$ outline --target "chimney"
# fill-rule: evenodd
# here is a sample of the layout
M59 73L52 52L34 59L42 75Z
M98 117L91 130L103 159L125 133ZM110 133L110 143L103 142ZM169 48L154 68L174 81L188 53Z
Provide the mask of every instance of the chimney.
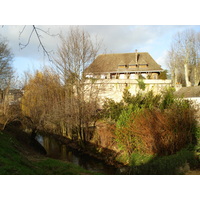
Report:
M138 63L138 57L137 48L135 51L135 61L137 65Z

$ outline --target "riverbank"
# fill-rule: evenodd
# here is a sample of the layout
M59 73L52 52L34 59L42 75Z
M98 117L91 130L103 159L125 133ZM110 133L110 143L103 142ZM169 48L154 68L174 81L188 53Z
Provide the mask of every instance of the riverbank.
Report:
M106 148L102 147L90 142L85 142L84 147L79 143L76 141L71 140L65 137L60 135L44 133L39 133L42 135L50 136L54 138L58 141L59 141L63 144L67 145L67 147L78 152L79 154L91 156L92 158L100 160L106 164L110 166L112 166L116 168L121 168L127 166L122 163L116 160L116 158L119 154L119 152Z
M66 175L73 174L71 175L92 174L97 174L96 172L92 172L84 169L74 164L64 161L49 158L45 156L45 149L38 143L31 142L30 136L22 131L12 127L11 129L7 128L4 132L0 132L0 174L13 175L11 174L21 175L25 174L36 175L36 174L40 175L44 174L45 175ZM50 135L55 138L59 141L66 144L73 149L75 149L81 153L81 157L87 154L93 157L106 160L109 162L113 162L114 158L117 154L113 154L111 151L110 158L108 149L101 149L101 152L88 144L87 148L84 151L82 147L74 142L67 139L67 138L57 135ZM152 161L142 166L140 174L146 174L144 167L150 170L152 166L163 167L168 166L177 162L184 160L188 156L184 154L181 156L177 155L171 156L165 158L161 158L160 163L156 159L154 163ZM198 167L192 170L187 164L183 166L184 168L182 174L191 175L196 175L200 174L200 171ZM126 170L127 168L122 166L120 162L118 165L119 169ZM168 163L165 166L165 161ZM137 172L139 169L137 166ZM160 174L166 174L164 172ZM106 173L101 173L102 174L108 174ZM130 173L133 174L138 174L136 173Z
M139 155L133 158L138 161L135 164L138 166L128 166L120 164L115 174L132 174L147 175L149 174L154 175L161 174L165 175L178 174L196 175L200 172L198 166L198 162L195 157L196 157L194 152L188 149L182 149L182 150L172 155L167 156L157 157L150 158ZM101 154L101 152L98 152L97 147L92 146L92 144L88 144L85 148L81 148L81 146L77 143L59 135L50 134L44 134L45 142L43 144L47 143L49 147L54 146L53 152L60 147L64 145L73 149L79 152L82 156L86 155L90 155L91 157L87 162L91 159L99 158L96 162L99 162L98 160L104 160L109 160L109 155L105 148L102 148L102 152L106 155ZM116 153L114 154L111 150L112 155L110 158L114 164L114 157L118 154ZM143 163L139 167L138 162L142 161ZM59 149L58 156L62 154ZM109 173L105 172L102 174L111 174ZM44 149L48 149L47 145ZM52 140L53 137L56 140ZM58 141L55 143L52 141ZM60 143L57 146L56 143ZM148 159L145 161L146 157Z
M30 141L28 136L22 133L20 134L13 133L6 131L1 131L0 134L0 174L3 175L92 175L97 173L91 172L73 164L68 162L51 159L40 153L36 151L34 147L30 145Z

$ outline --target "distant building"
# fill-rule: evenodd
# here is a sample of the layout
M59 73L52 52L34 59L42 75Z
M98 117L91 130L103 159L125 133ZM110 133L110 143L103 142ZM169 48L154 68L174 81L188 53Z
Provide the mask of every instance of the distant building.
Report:
M20 102L22 95L23 97L23 91L19 89L12 89L7 92L2 90L0 90L0 103L4 102L2 101L6 101L10 104L8 105L11 105L19 103L19 100Z
M136 51L135 53L131 53L111 54L103 54L98 56L94 61L85 71L85 76L89 78L106 79L138 79L142 77L142 78L147 79L158 79L158 75L162 72L164 71L161 67L161 66L157 64L155 60L151 57L149 53L145 52L138 52Z

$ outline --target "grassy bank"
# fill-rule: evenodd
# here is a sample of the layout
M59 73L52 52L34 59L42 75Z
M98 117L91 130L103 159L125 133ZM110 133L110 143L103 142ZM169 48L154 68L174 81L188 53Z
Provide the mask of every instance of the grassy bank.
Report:
M12 134L3 132L0 132L0 174L3 175L68 175L95 174L71 163L66 162L52 159L46 157L38 154L31 149L27 148L27 145L24 144L19 142Z
M138 157L134 156L132 165L131 170L131 174L148 175L181 175L185 174L193 169L197 169L200 163L198 158L194 151L191 151L185 148L175 154L167 156L160 156L152 158L151 156L149 160L148 161L148 157L144 158L144 163L140 164L137 164L137 158ZM141 163L141 158L140 161Z

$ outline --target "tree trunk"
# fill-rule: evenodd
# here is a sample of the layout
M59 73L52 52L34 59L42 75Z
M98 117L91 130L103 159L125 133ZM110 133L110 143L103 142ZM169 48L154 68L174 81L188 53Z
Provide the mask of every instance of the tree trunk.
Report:
M187 87L191 86L191 82L189 81L188 72L188 64L184 64L185 73L185 77L186 87Z
M197 70L197 66L195 66L193 70L194 70L193 74L194 72L194 86L198 86L199 82L198 71Z
M174 87L176 87L177 81L177 71L176 67L174 68L173 68L171 72L172 74L172 83Z
M65 137L67 134L67 132L65 124L62 120L60 123L60 124L62 135L63 136Z

